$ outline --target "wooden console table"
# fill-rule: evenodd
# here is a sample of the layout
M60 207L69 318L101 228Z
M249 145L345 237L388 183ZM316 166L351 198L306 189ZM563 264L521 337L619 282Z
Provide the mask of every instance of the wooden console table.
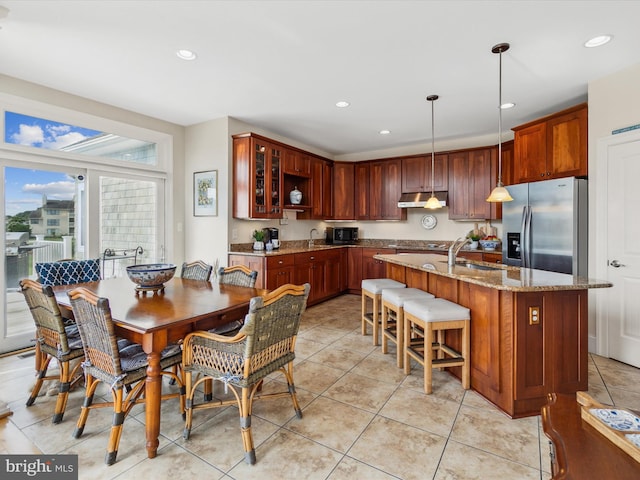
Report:
M577 402L575 394L548 394L549 403L542 408L542 421L544 432L550 439L552 476L552 480L601 480L605 479L628 480L636 480L640 478L640 464L581 418L581 405Z

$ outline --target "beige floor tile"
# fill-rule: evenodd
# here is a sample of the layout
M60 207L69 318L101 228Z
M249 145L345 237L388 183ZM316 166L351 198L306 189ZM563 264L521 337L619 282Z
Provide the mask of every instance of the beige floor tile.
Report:
M397 478L368 465L347 456L346 455L331 474L327 478L327 480L356 480L360 479L375 480L391 480Z
M320 351L309 357L308 360L317 363L345 371L349 371L356 365L362 361L367 355L366 353L356 351L347 349L328 348Z
M352 332L335 341L332 346L336 348L356 351L368 354L375 350L379 350L380 347L373 346L371 342L371 337L362 336L358 327L357 331Z
M497 409L493 404L483 397L477 393L472 390L466 390L463 397L462 404L467 407L479 409L486 409L492 411L497 411Z
M634 410L640 412L640 393L635 391L631 391L626 389L610 387L609 391L613 401L613 405L619 408L622 408Z
M302 479L315 480L325 479L340 461L343 455L335 451L285 429L279 431L256 449L256 464L248 465L243 462L237 464L229 473L230 477L237 480L273 479L282 480L298 480Z
M349 456L391 475L407 480L433 478L446 443L446 438L388 419L378 416L372 422L348 453Z
M381 381L387 383L398 385L404 381L406 377L402 369L397 368L395 357L388 355L383 355L378 347L367 356L365 360L356 365L352 371L354 373Z
M345 374L345 371L306 360L295 366L294 371L294 379L297 389L303 389L318 394L323 392Z
M458 443L454 441L449 441L446 447L436 475L433 480L456 480L460 479L471 480L502 479L535 480L540 480L540 470L523 465L469 446Z
M159 450L157 458L151 459L146 458L129 469L122 474L122 479L150 479L154 478L163 479L191 479L204 478L212 480L227 478L224 473L203 460L173 443Z
M340 452L344 453L349 449L371 421L374 415L349 405L323 397L318 397L304 410L302 419L295 418L285 425L286 428L307 438Z
M380 410L396 389L396 386L382 381L349 372L337 381L326 391L324 395L335 400L342 402L373 413L377 413Z
M295 362L298 363L307 358L328 347L325 343L318 342L310 339L299 336L296 340L295 352L296 358Z
M449 401L433 395L428 395L415 390L402 387L396 390L380 412L381 415L392 419L445 437L449 435L460 407L459 403Z
M326 327L324 325L320 325L310 330L304 330L303 332L299 333L298 338L303 338L308 339L328 345L332 343L347 334L347 332Z
M128 469L147 458L145 429L143 424L132 418L128 418L125 422L122 435L120 441L116 463L110 466L106 465L104 461L109 439L109 429L88 437L81 437L81 441L58 453L69 454L77 454L79 463L79 480L102 479L114 478ZM159 439L159 450L169 443L162 435Z
M217 415L198 427L191 430L190 438L186 440L182 439L176 441L177 444L211 464L215 466L222 471L226 472L239 462L244 461L244 454L238 410L233 407L224 410L221 414ZM258 417L252 416L251 428L253 439L254 447L258 446L278 430L278 426L264 420ZM194 415L201 413L196 411Z
M462 444L468 445L522 464L528 465L534 468L539 468L540 460L539 435L537 421L537 417L532 417L517 419L510 419L505 415L496 411L492 412L484 409L474 409L462 405L451 434L451 438Z
M283 426L290 420L296 417L296 413L290 396L271 399L255 399L253 405L253 416L258 416L266 420L279 426ZM287 387L286 382L278 381L271 381L264 384L261 394L265 394L286 391ZM301 409L303 409L316 398L316 395L305 390L296 388L296 396ZM295 368L294 370L294 382L295 380Z

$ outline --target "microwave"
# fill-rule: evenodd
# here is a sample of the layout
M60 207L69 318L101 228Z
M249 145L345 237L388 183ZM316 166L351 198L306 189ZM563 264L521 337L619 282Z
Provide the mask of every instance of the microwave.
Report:
M358 227L327 227L325 230L325 242L328 244L356 244L358 241Z

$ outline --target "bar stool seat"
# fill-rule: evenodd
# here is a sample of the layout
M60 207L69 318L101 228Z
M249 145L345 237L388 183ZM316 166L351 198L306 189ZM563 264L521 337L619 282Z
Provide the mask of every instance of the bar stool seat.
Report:
M383 289L405 288L406 284L387 278L379 278L377 279L365 279L361 281L362 297L362 309L361 307L362 316L361 325L362 335L367 335L367 324L372 325L373 341L373 345L379 345L379 339L380 314L381 306L381 295ZM372 313L367 311L368 297L372 302Z
M404 305L404 370L406 374L410 373L411 366L410 359L414 359L424 367L424 389L427 394L432 393L432 368L462 366L462 386L465 390L470 388L470 309L441 298L435 299L411 299L406 301ZM445 343L445 334L447 330L461 329L461 353ZM424 333L423 338L411 338L411 333L417 329L421 329ZM435 352L438 358L433 358Z
M413 299L435 299L434 295L420 289L414 288L395 288L391 289L383 289L381 299L382 352L385 355L388 350L388 341L392 342L396 345L397 351L397 364L398 368L402 368L404 363L404 352L403 348L404 342L403 336L404 324L404 305L405 301Z

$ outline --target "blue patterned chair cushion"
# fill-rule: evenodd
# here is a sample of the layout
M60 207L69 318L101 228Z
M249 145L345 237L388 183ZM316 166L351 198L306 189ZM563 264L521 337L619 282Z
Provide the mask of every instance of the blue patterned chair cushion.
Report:
M35 268L39 278L39 283L52 286L61 285L65 285L88 282L100 280L100 263L99 259L89 259L87 260L73 260L56 262L40 263L36 263Z

